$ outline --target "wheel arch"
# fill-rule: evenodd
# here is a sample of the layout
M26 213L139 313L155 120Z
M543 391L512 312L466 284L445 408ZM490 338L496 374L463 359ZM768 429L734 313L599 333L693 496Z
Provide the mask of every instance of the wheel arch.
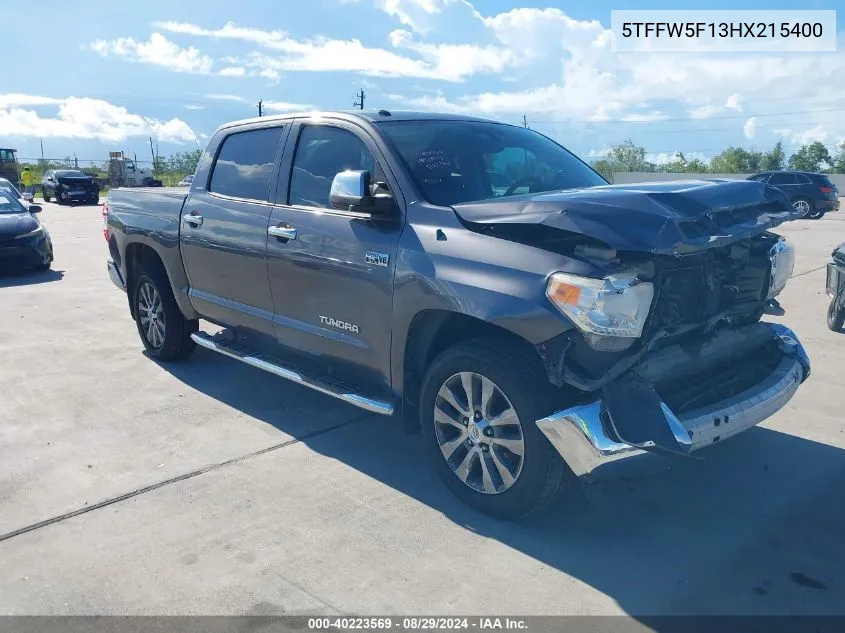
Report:
M410 433L419 432L418 407L421 381L429 364L442 352L458 343L481 339L490 342L509 345L521 349L531 362L535 362L545 376L542 359L535 345L512 331L479 318L462 313L443 309L427 309L416 314L412 320L405 341L403 360L403 380L402 399L403 421L405 430Z

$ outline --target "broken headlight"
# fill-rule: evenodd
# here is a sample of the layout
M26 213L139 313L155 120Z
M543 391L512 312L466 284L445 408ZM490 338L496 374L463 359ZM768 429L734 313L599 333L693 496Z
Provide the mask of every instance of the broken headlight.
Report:
M639 338L642 334L654 294L652 283L639 281L634 274L617 274L598 279L558 272L551 275L545 293L552 303L580 329L587 334L612 337Z
M771 265L771 270L769 287L767 299L771 299L777 296L782 291L793 272L795 260L795 253L792 244L785 239L781 239L770 249L769 254Z

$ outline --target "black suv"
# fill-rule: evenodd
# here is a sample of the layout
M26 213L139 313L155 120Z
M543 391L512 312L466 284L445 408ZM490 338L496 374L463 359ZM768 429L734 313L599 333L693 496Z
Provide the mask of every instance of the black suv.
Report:
M44 202L49 202L51 198L54 198L59 205L67 203L78 202L98 204L99 198L99 185L93 177L75 169L60 169L58 170L48 170L42 180L42 189Z
M836 187L826 175L811 172L795 171L766 171L749 177L748 179L763 182L778 187L789 195L794 207L801 212L801 217L815 219L821 218L825 213L838 210L840 205L838 198L839 193Z

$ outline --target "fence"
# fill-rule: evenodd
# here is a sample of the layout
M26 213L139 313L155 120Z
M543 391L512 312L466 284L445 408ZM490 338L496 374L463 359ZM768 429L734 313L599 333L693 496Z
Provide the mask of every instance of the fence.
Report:
M108 159L100 160L82 159L66 157L62 159L49 158L43 159L19 158L18 162L21 169L26 165L31 168L36 185L40 184L44 174L47 170L66 169L75 169L94 177L103 189L109 188L109 163ZM163 186L174 186L187 175L193 174L193 166L171 166L165 158L155 162L148 160L135 160L130 155L129 159L135 164L137 168L149 171L152 178L160 180Z
M718 178L737 179L744 179L753 174L725 174L703 173L675 173L653 172L613 172L611 181L615 184L627 184L645 182L658 182L674 180L693 180ZM845 192L845 174L827 174L828 178L834 183L840 192Z

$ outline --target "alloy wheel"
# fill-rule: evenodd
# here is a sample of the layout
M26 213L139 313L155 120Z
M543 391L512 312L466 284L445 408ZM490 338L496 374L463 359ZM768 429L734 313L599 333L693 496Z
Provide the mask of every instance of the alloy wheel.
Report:
M805 200L798 200L793 203L793 207L800 212L800 217L805 217L809 214L810 210L809 203Z
M153 284L149 282L144 282L138 292L138 311L141 329L148 344L155 349L160 348L164 342L166 327L161 296Z
M466 485L478 492L486 494L500 494L511 488L519 478L524 462L525 444L519 418L509 399L493 381L475 372L460 372L449 377L439 389L434 406L434 420L435 436L442 455L454 474Z

